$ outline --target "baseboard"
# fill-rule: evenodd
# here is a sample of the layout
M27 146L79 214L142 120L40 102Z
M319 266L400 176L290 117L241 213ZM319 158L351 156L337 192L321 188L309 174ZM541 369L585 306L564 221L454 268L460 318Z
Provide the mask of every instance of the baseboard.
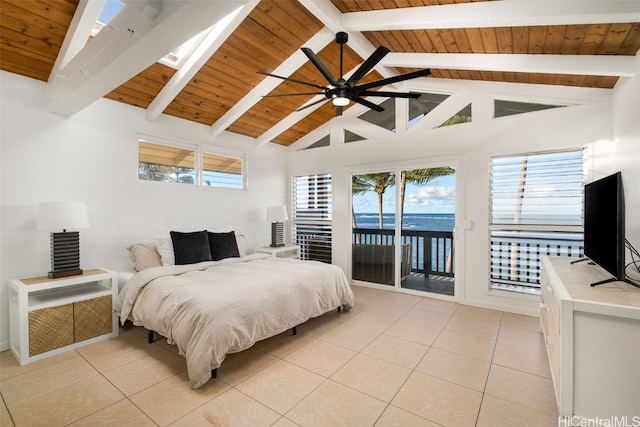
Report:
M483 308L517 314L535 317L540 317L539 306L529 309L521 307L514 307L513 305L501 304L489 303L485 301L472 300L466 299L462 304L476 307Z

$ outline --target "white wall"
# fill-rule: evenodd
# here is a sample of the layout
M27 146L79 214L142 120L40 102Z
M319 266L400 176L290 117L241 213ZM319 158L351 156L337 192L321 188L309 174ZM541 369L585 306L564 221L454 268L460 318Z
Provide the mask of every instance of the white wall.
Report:
M113 101L102 99L70 118L50 114L45 109L45 83L1 71L0 76L1 169L0 320L0 349L8 348L8 279L46 274L50 269L48 232L36 231L37 204L42 201L79 200L87 202L90 228L80 230L82 268L104 267L124 272L131 268L126 246L134 242L150 241L154 235L173 229L211 228L231 225L246 236L250 248L267 244L270 238L270 228L266 220L266 207L285 203L287 182L285 156L287 150L273 144L258 148L250 139L226 134L214 140L210 135L208 127L165 116L152 123L145 120L144 110ZM137 132L224 149L232 153L247 153L248 191L188 187L184 185L137 181Z
M623 183L625 197L626 237L635 248L640 251L640 119L640 53L636 57L636 77L621 79L614 89L613 114L613 135L616 145L616 150L612 169L603 171L605 176L607 172L622 171ZM627 251L627 263L631 261Z
M538 316L538 298L501 291L489 291L489 161L491 156L587 147L589 158L587 168L590 177L621 168L628 179L638 179L637 169L640 147L637 140L637 124L631 124L632 113L625 119L619 118L618 128L636 136L618 137L618 151L624 146L624 158L628 165L616 159L616 142L613 135L612 90L601 90L592 92L568 91L553 86L523 87L519 85L474 83L466 82L459 87L468 93L460 98L463 107L469 96L473 101L474 122L437 129L427 129L415 134L410 131L381 139L356 142L294 152L289 157L290 174L330 172L334 178L334 262L349 272L351 235L349 182L351 173L401 165L429 166L456 164L456 225L459 232L456 244L456 298L463 303ZM487 111L492 105L491 98L519 98L525 102L548 101L575 103L574 106L496 119L491 119ZM639 118L637 102L637 95L616 97L616 108L632 109ZM637 186L627 191L627 207L636 213L640 202L640 194ZM472 229L464 230L465 221L471 221ZM336 118L336 125L349 121ZM635 78L634 88L637 92L639 78Z

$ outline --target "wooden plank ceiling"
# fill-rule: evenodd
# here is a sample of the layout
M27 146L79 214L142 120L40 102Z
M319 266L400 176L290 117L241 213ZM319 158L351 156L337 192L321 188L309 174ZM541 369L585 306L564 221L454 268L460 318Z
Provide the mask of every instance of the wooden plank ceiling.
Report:
M223 119L230 121L225 130L256 138L274 129L297 109L311 101L314 95L259 98L230 119L226 115L268 77L256 72L261 70L271 73L326 27L332 28L331 23L321 21L307 4L314 1L278 0L261 0L163 110L165 114L213 127ZM385 45L393 52L410 53L529 54L634 56L640 48L640 22L613 22L603 23L556 25L541 25L427 29L373 30L360 32L373 49ZM78 5L78 0L1 0L0 5L0 69L44 81L49 79ZM611 89L620 77L609 75L565 74L526 72L470 70L439 68L428 78L539 84ZM177 71L173 68L156 62L103 96L110 99L147 109ZM471 2L463 0L332 0L336 14ZM294 121L270 139L277 144L288 146L334 117L334 107L329 102ZM316 54L335 76L339 75L339 45L330 42ZM291 71L290 77L323 85L328 84L315 67L308 60L300 67ZM309 92L310 87L282 80L269 94ZM346 72L358 66L364 59L346 44L343 68ZM384 78L374 70L361 81L370 81ZM415 70L398 68L399 73Z

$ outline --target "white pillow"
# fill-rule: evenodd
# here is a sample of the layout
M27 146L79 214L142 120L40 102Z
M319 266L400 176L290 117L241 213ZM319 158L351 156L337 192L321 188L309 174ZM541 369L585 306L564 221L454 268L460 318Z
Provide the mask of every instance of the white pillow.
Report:
M235 236L238 249L240 257L242 257L246 256L246 237L242 234L235 233Z
M175 257L173 245L170 234L154 236L154 241L157 247L158 252L160 255L163 265L175 265Z

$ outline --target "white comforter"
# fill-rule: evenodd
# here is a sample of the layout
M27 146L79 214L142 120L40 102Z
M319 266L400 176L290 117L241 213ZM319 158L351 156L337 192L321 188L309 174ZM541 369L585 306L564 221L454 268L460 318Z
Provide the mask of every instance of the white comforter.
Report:
M345 275L339 267L318 262L275 258L262 254L255 254L245 257L188 265L159 267L151 268L135 274L122 290L114 306L122 322L129 318L135 324L157 332L178 346L179 352L186 357L191 387L198 388L209 380L212 370L219 367L227 354L241 351L250 347L257 341L276 335L311 318L342 306L349 308L354 304L353 294Z

